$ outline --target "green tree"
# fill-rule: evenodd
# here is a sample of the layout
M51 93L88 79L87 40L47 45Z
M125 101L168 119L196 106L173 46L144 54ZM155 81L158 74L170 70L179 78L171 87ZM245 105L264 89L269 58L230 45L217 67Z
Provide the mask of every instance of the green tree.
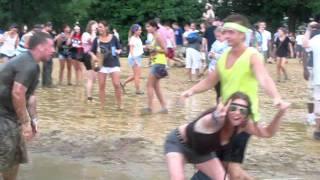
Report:
M145 24L149 20L158 17L162 20L168 20L181 22L187 22L195 20L199 20L201 17L203 6L202 4L194 0L164 0L166 1L158 0L129 0L131 1L123 0L109 0L107 4L104 0L93 0L90 9L89 13L89 17L93 19L103 19L108 21L113 27L117 28L121 35L121 39L126 40L129 27L135 23Z

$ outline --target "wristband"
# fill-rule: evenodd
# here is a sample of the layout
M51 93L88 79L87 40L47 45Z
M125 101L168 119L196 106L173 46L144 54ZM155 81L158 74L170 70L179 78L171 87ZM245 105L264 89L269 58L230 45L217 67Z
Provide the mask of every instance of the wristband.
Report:
M37 124L38 120L37 118L34 118L31 120L32 124Z

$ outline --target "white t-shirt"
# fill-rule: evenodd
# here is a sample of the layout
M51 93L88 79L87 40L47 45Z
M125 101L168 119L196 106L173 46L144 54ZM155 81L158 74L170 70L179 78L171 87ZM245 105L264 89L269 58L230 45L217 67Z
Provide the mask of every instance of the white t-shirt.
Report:
M143 54L143 45L141 40L140 37L132 36L129 41L129 46L133 46L133 54L129 53L129 57L133 57L131 56L135 57L140 56Z
M81 39L82 43L82 47L83 47L85 53L89 52L91 50L92 42L95 37L91 37L91 36L88 32L84 32L82 35Z
M297 45L301 45L302 47L303 43L303 39L304 35L298 35L296 38Z
M309 44L310 47L313 52L313 85L320 85L320 35L317 35L310 39Z
M153 40L154 39L153 34L149 33L148 32L147 37L146 44L151 44L151 43Z
M268 43L271 39L271 33L269 31L265 30L262 32L261 31L262 39L262 46L261 44L262 48L262 51L267 51L268 49Z

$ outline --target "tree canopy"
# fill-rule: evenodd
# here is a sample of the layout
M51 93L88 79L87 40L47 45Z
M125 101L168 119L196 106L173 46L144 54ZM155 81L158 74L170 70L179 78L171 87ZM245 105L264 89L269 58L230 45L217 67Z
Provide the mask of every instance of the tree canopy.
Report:
M58 30L64 23L72 24L78 21L84 26L91 19L102 20L106 20L113 26L120 30L120 34L126 32L131 24L136 23L142 24L153 18L158 17L163 20L177 21L181 23L193 21L200 21L205 3L209 2L213 4L215 9L215 13L218 17L223 18L232 13L240 13L246 15L253 22L260 20L266 21L271 27L276 28L283 24L284 22L288 24L290 30L294 31L297 26L302 22L308 21L309 17L320 12L320 0L210 0L206 1L192 0L98 0L57 0L53 1L45 0L0 0L0 18L1 28L5 28L10 24L14 22L20 24L26 24L31 25L37 23L43 23L47 21L52 21ZM283 18L288 16L288 20Z

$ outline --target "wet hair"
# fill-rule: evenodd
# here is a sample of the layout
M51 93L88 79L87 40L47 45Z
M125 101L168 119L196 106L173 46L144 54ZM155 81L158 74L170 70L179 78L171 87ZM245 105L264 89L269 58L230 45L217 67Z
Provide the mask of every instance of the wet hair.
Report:
M248 18L240 14L234 14L227 16L224 20L224 22L231 22L239 24L248 28L250 28L251 27Z
M35 32L30 38L29 42L28 46L29 44L29 49L31 49L31 50L38 46L38 45L46 43L49 40L47 39L52 39L50 35L50 34L43 32Z
M159 29L159 27L156 21L152 20L151 20L147 22L147 24L157 29Z
M86 28L86 32L87 32L91 34L92 29L92 25L98 23L96 21L92 20L90 20L87 25Z
M236 100L237 99L241 99L247 102L248 113L248 117L250 114L252 117L252 113L251 106L252 104L248 95L242 92L238 91L239 92L236 92L230 96L227 102L231 100L232 101Z
M247 102L248 113L247 117L251 116L252 118L253 116L251 108L252 103L251 102L249 96L242 92L238 91L239 92L236 92L230 96L226 102L229 102L231 99L231 102L237 99L241 99ZM216 109L216 107L211 107L213 108L210 108L203 112L196 118L193 120L198 120L207 115L215 111Z

